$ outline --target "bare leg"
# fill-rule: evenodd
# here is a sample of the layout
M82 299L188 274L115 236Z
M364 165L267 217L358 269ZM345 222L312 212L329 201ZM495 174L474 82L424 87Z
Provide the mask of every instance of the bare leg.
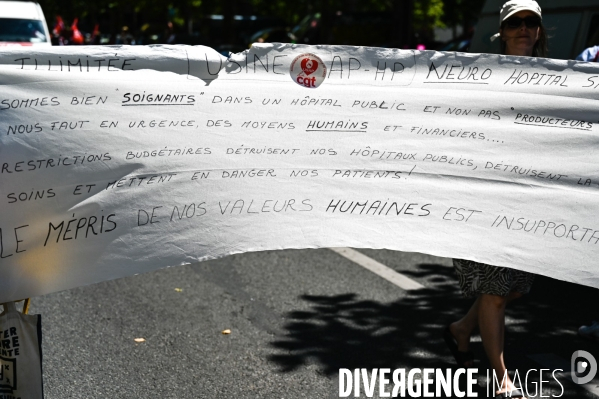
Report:
M462 352L467 352L469 348L470 339L473 332L479 325L479 319L481 296L486 294L481 294L475 301L465 316L456 322L450 324L449 328L451 333L455 339L457 344L458 350ZM505 300L505 304L503 304L503 314L501 317L502 322L501 333L501 359L502 359L504 336L503 338L504 324L504 319L505 305L510 302L521 297L523 294L516 292L511 292L506 298L502 297L498 297ZM464 366L469 367L473 366L473 362L467 362ZM496 374L502 378L503 374ZM483 334L481 330L481 337Z
M456 341L458 346L458 350L463 351L468 351L469 347L470 338L475 328L477 328L479 323L479 313L480 295L475 301L465 316L461 319L455 322L450 325L450 330ZM507 304L514 300L520 298L523 294L516 292L511 292L507 298Z
M469 350L469 344L472 333L478 325L478 318L480 298L479 296L473 304L465 316L461 319L451 324L450 325L450 331L456 340L459 351L465 352ZM466 365L471 367L471 364Z
M506 373L506 369L503 356L504 346L505 314L505 308L509 298L496 295L481 294L478 308L479 312L479 327L484 348L492 368L500 381ZM505 386L500 391L512 390L514 387L512 382L508 375Z

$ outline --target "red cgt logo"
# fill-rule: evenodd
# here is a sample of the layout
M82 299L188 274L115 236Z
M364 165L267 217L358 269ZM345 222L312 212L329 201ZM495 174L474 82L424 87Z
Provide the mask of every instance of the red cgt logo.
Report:
M319 65L317 61L313 59L308 58L304 58L301 62L301 68L306 75L310 75L311 74L317 70Z
M304 87L313 89L319 87L324 81L326 77L326 71L327 69L324 62L317 55L310 53L304 53L295 57L290 66L290 76L293 81L299 85Z

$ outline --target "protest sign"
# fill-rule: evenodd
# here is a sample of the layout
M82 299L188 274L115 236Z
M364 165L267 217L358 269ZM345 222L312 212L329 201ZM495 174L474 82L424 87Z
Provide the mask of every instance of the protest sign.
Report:
M27 297L157 269L249 251L347 246L423 252L441 256L465 258L520 269L599 288L599 268L595 261L599 239L599 164L594 153L599 147L599 67L586 63L522 57L336 46L256 45L247 52L224 57L210 48L185 46L93 47L8 49L0 51L0 202L0 302Z

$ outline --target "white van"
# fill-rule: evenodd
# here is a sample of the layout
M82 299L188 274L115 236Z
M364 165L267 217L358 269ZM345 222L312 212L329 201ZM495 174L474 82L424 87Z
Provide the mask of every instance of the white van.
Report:
M18 45L25 46L39 45L46 46L51 46L51 39L44 15L39 4L34 2L20 1L6 1L0 0L0 46Z
M559 59L573 59L586 48L595 45L599 45L599 0L537 0L542 10L543 23L549 36L548 46L549 52L548 57ZM499 53L499 40L490 41L490 37L499 31L499 14L501 7L507 0L487 0L481 13L469 51L475 53Z

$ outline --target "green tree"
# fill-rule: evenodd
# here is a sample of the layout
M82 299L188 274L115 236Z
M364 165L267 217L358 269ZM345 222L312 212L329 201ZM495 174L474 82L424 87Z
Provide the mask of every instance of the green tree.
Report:
M456 34L456 27L461 25L464 29L464 32L468 32L474 25L482 8L483 2L479 0L444 0L442 21L449 27L453 29L455 38Z

